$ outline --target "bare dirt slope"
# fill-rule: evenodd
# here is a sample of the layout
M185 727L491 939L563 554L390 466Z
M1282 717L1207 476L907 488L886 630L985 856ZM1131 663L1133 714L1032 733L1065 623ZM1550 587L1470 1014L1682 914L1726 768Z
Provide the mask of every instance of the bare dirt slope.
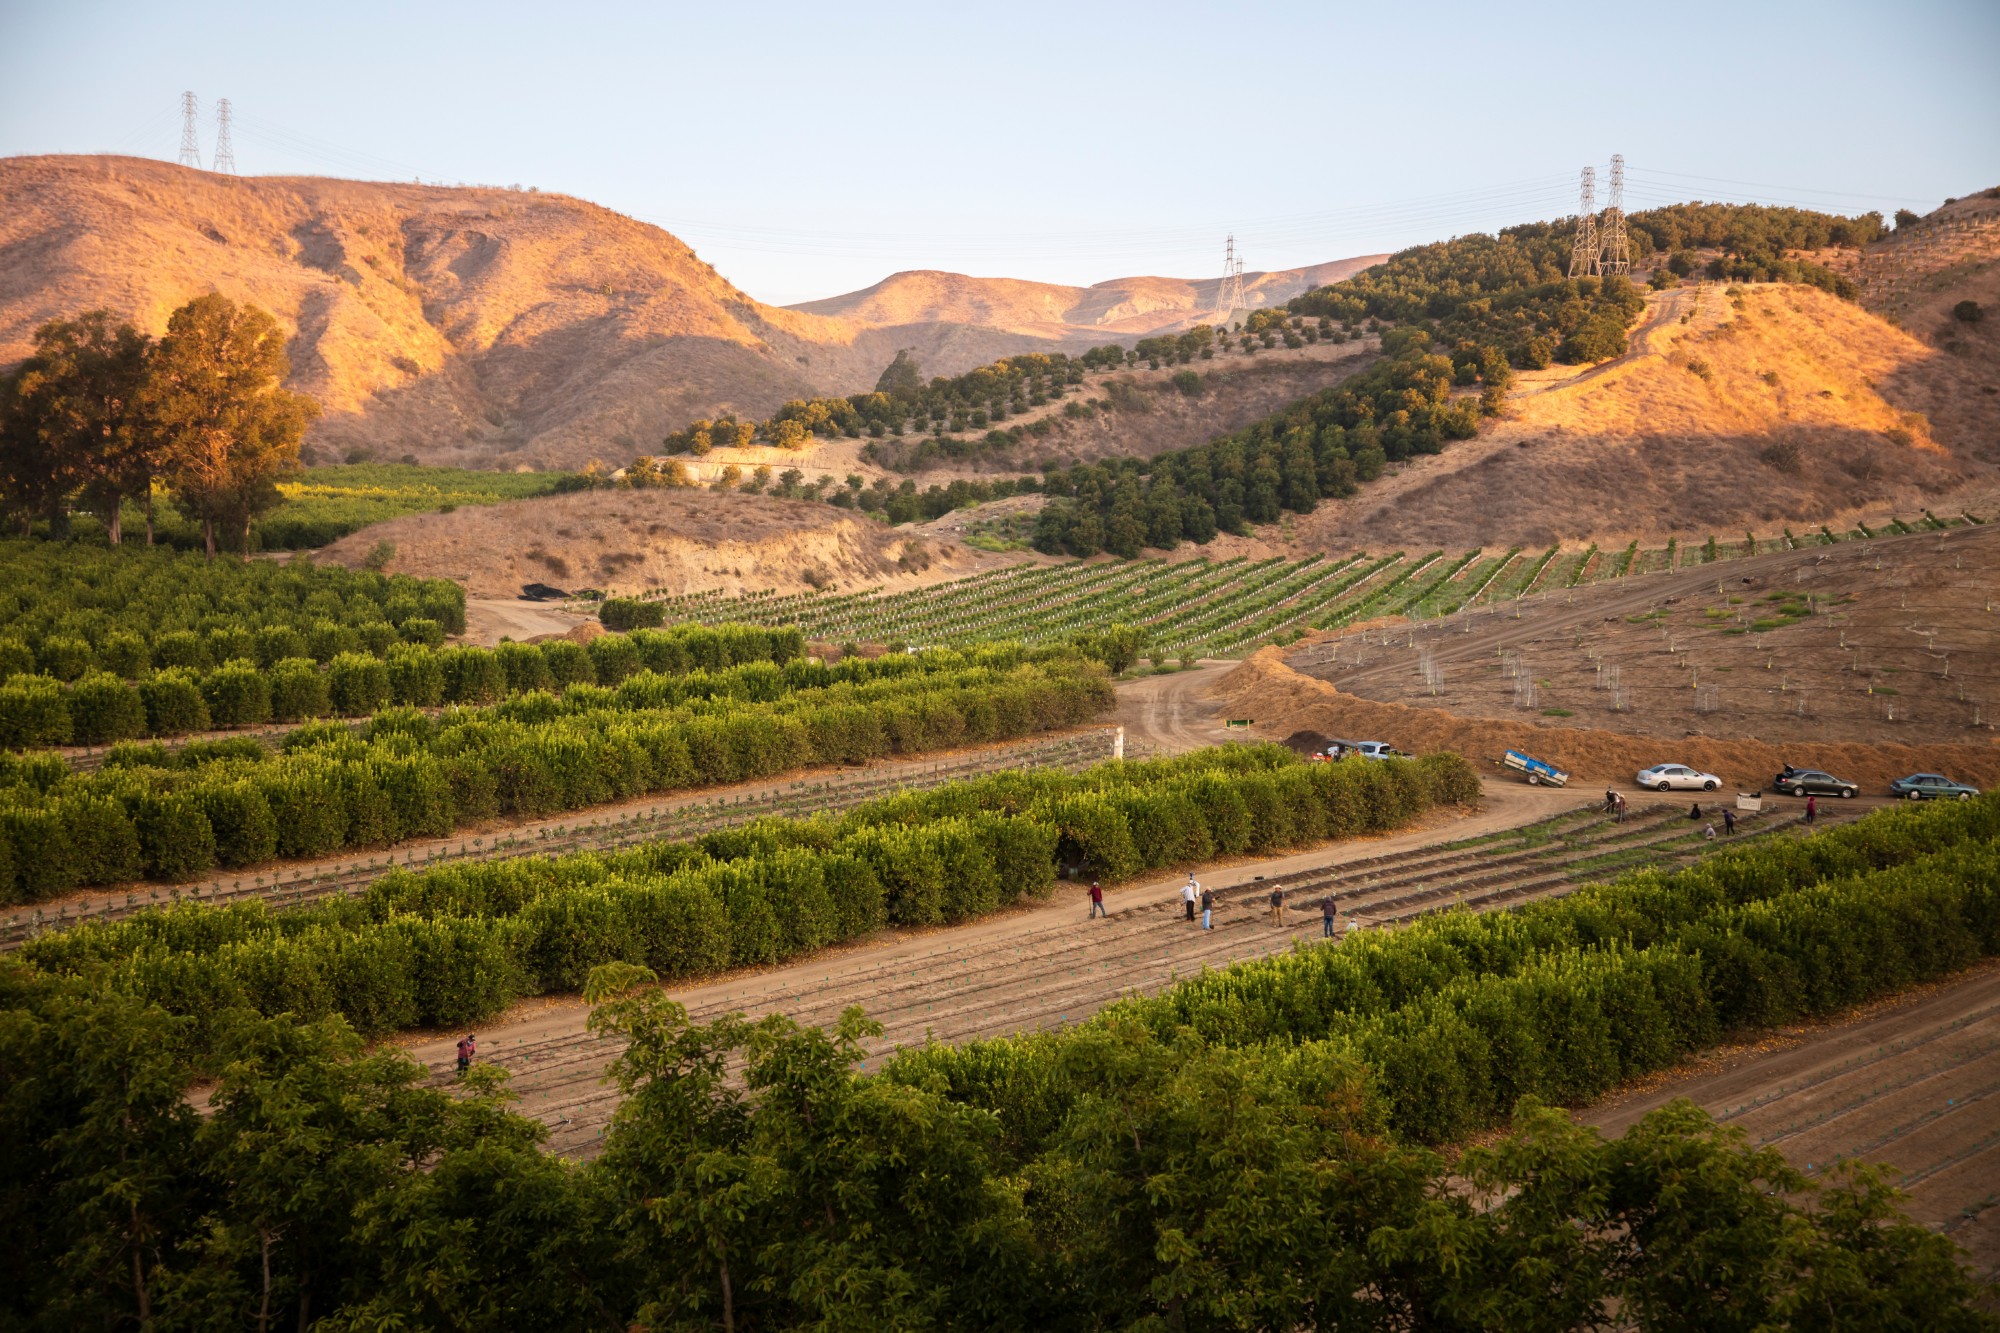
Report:
M1001 558L913 536L825 504L722 492L679 490L599 490L432 514L411 515L368 527L326 548L317 559L356 566L384 541L395 548L390 571L458 580L474 596L507 597L530 581L627 593L657 588L671 592L772 590L797 593L817 584L827 588L923 581L969 573Z
M801 312L845 319L867 327L885 328L946 322L1049 335L1091 327L1112 334L1144 335L1192 325L1210 317L1218 299L1219 279L1187 279L1147 276L1114 279L1083 287L925 270L899 272L865 289L788 307ZM1245 310L1278 305L1313 288L1344 280L1387 256L1369 255L1294 269L1244 274Z
M1713 284L1698 293L1658 293L1633 355L1611 369L1581 376L1560 370L1525 376L1500 423L1436 456L1417 460L1351 500L1326 505L1298 527L1301 540L1318 547L1352 542L1358 530L1380 544L1543 544L1562 539L1653 540L1785 523L1835 522L1864 509L1913 509L1991 482L2000 471L2000 406L1977 363L1925 344L1859 306L1807 287L1745 285L1733 299Z
M1985 787L2000 780L2000 616L1991 608L2000 579L2000 527L1988 527L1807 548L1583 587L1414 625L1387 625L1319 638L1291 650L1264 649L1216 686L1214 697L1233 717L1253 718L1260 734L1275 739L1307 727L1329 735L1387 740L1405 749L1451 748L1487 761L1519 748L1592 782L1629 784L1636 769L1664 760L1695 764L1744 789L1763 787L1784 762L1827 768L1875 793L1910 771L1940 770ZM1421 669L1427 655L1442 683L1434 696ZM1533 682L1535 701L1521 707L1518 680Z
M1028 348L1074 349L1184 322L1185 300L1139 301L1118 318L1071 303L1084 323L1018 321L1008 301L947 301L885 323L765 306L739 291L672 234L577 199L510 190L299 178L235 178L140 158L48 155L0 160L0 366L22 358L39 323L103 306L157 334L171 309L210 289L267 307L292 334L293 383L326 407L309 440L324 457L364 448L376 457L478 466L578 466L595 456L617 461L653 449L666 431L723 411L762 418L790 397L869 390L900 347L914 349L928 373L955 373ZM1299 270L1270 289L1308 282L1318 270ZM868 307L873 316L892 316L893 301ZM1180 283L1191 301L1201 284Z

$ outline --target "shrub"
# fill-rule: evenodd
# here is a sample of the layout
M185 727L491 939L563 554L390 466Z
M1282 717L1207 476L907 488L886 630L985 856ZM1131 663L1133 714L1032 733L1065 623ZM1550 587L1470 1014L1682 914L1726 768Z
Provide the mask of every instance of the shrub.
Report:
M573 684L596 684L596 678L590 656L581 645L566 639L558 639L539 645L551 685L559 690Z
M384 662L370 655L348 652L336 656L329 665L328 673L330 700L335 711L346 716L367 716L388 704L391 698L391 686L388 668Z
M590 641L587 647L596 681L599 685L615 685L643 668L638 647L628 638L621 635L604 635Z
M24 643L12 638L0 638L0 684L14 675L35 674L38 669L33 654Z
M136 634L128 632L113 632L104 636L98 645L97 656L100 668L122 678L135 680L145 675L150 668L151 657L145 640Z
M442 664L435 650L413 645L390 648L386 661L390 695L396 704L422 708L435 706L442 702L445 694L445 678Z
M614 597L606 599L599 608L599 619L606 629L619 632L642 628L656 628L664 622L665 607L658 601Z
M269 802L261 791L249 781L239 780L198 786L193 791L213 831L217 861L221 866L234 869L271 860L277 851L277 827Z
M150 878L171 882L191 880L208 873L217 864L214 832L198 802L187 793L142 793L135 802L134 820L144 872Z
M402 622L398 630L405 642L437 648L442 646L445 636L444 628L439 621L426 617L412 617Z
M1978 323L1983 317L1983 309L1978 301L1968 299L1956 303L1952 310L1953 318L1960 322L1970 324Z
M440 650L437 656L443 679L445 702L477 705L495 702L505 695L507 686L504 668L490 649L463 646Z
M147 726L146 711L139 692L116 676L102 672L93 672L78 680L68 691L72 741L79 744L100 745L136 737L145 733Z
M270 714L270 688L268 679L249 662L244 660L230 660L201 679L201 687L213 726L223 727L259 725L269 720Z
M72 730L68 699L55 681L45 676L21 676L0 687L0 745L11 748L69 744Z
M269 673L272 719L281 722L293 722L325 716L331 709L329 679L310 658L289 658L276 662Z
M38 652L40 671L60 681L75 680L96 665L95 656L89 644L81 638L65 635L56 635L43 639Z

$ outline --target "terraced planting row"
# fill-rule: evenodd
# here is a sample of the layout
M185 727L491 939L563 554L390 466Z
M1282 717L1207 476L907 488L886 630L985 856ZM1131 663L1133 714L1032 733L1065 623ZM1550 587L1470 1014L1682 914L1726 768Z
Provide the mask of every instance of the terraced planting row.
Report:
M1590 808L1487 837L1353 860L1270 878L1256 877L1254 863L1213 873L1219 903L1210 932L1183 921L1178 896L1164 889L1156 900L1113 911L1105 921L1086 921L1081 893L1073 889L1074 912L1059 911L996 940L985 933L947 933L848 967L820 960L678 991L694 1018L705 1021L729 1012L784 1013L805 1024L830 1025L848 1005L859 1005L885 1026L868 1063L900 1047L931 1041L956 1042L1054 1026L1081 1019L1122 995L1156 992L1182 977L1235 961L1278 953L1320 938L1319 897L1333 887L1354 929L1381 929L1450 908L1492 910L1563 892L1636 865L1669 865L1693 860L1709 846L1677 806L1643 808L1619 825ZM524 1111L548 1123L554 1150L583 1157L593 1153L617 1100L599 1077L618 1045L579 1030L537 1034L492 1048L492 1059L509 1070ZM1794 830L1796 818L1767 816L1746 820L1733 845ZM1275 887L1288 904L1281 924L1270 921L1267 898ZM449 1075L442 1062L433 1068L440 1081Z
M1486 551L1284 559L1169 562L1158 558L1121 562L1015 566L917 590L788 595L706 593L662 598L669 623L796 625L813 640L954 645L1001 638L1043 643L1122 622L1146 627L1153 650L1171 656L1218 657L1241 655L1307 628L1336 628L1388 614L1433 619L1472 605L1491 606L1551 590L1778 550L1884 535L1861 526L1849 532L1796 532L1641 547ZM1921 526L1938 531L1986 521L1970 514L1923 517ZM1900 521L1883 531L1920 531L1916 523Z
M0 921L0 950L11 950L38 933L83 922L117 920L148 909L186 900L219 906L259 899L276 908L355 894L393 870L616 849L645 842L691 840L717 830L768 817L800 817L837 812L900 791L927 789L992 773L1043 768L1077 772L1110 756L1117 730L1104 729L932 758L892 761L660 801L592 816L532 823L486 835L450 839L308 867L273 866L259 874L235 875L184 886L85 894L53 906L16 910Z

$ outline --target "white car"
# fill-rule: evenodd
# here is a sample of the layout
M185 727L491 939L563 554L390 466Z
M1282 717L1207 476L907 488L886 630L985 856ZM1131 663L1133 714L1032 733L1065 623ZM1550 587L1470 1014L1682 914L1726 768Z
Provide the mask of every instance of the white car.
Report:
M1722 784L1719 776L1701 772L1683 764L1659 764L1640 771L1635 775L1638 787L1662 792L1676 789L1714 791Z

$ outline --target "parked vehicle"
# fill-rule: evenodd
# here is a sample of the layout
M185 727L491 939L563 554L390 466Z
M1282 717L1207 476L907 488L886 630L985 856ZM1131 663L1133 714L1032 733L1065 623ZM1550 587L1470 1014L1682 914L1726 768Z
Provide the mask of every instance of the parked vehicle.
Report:
M1791 796L1824 795L1852 798L1859 794L1858 784L1838 778L1821 770L1799 769L1788 766L1773 778L1773 787L1778 793Z
M1381 741L1334 740L1326 749L1327 756L1335 760L1355 756L1377 760L1404 756L1402 752Z
M1570 775L1551 764L1511 749L1505 752L1502 762L1504 767L1523 773L1529 785L1545 785L1560 787L1566 785Z
M1918 773L1895 780L1889 785L1894 796L1913 800L1926 799L1948 799L1969 800L1980 796L1979 789L1955 781L1943 775L1932 773Z
M1712 791L1721 786L1721 780L1718 776L1700 771L1683 764L1659 764L1637 772L1636 783L1642 788L1664 792L1677 789Z

